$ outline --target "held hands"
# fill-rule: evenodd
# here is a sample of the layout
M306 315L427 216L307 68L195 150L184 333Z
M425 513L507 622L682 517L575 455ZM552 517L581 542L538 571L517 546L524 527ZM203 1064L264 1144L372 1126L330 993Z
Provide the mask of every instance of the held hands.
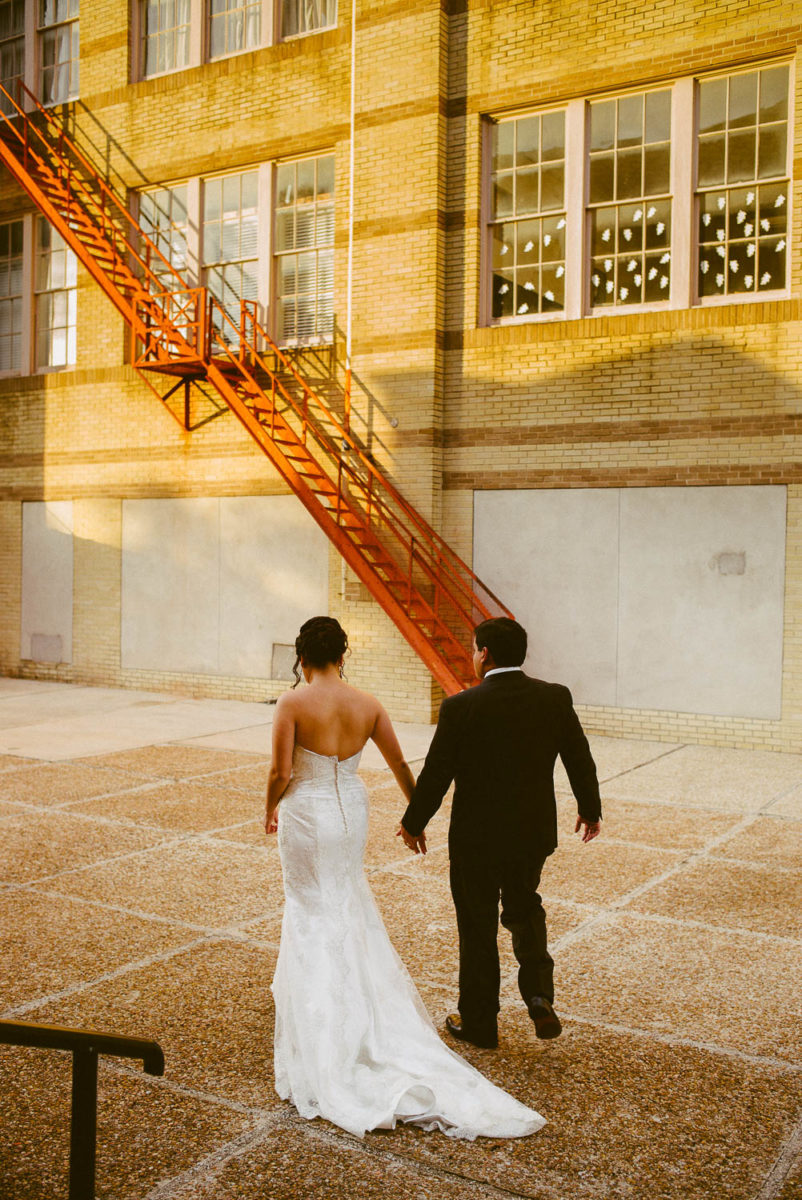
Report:
M580 832L582 826L585 826L584 832L581 839L584 844L596 838L600 834L601 828L601 820L593 821L588 820L579 815L576 822L575 829L576 833Z
M400 825L396 835L401 837L408 848L416 854L421 854L425 855L427 853L426 836L424 832L417 836L413 836L405 829L403 825Z

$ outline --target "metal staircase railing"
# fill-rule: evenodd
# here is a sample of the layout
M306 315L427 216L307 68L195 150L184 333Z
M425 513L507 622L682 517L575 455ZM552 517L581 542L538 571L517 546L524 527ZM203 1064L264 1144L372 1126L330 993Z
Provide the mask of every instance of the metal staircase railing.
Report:
M125 319L131 332L132 365L164 402L181 386L185 392L184 427L193 428L189 418L189 388L211 389L216 412L233 412L448 694L473 682L470 639L474 625L489 616L512 615L397 489L352 432L346 410L342 419L319 395L258 321L255 303L242 302L238 325L207 288L190 286L144 232L124 202L67 133L54 110L43 108L26 88L28 111L0 87L13 108L11 116L0 113L0 158L39 209L61 235ZM153 376L173 379L167 395L160 394Z
M0 1045L54 1049L72 1052L72 1087L69 1186L69 1200L94 1200L97 1126L97 1076L99 1055L141 1059L146 1073L156 1076L164 1075L164 1057L161 1047L153 1041L121 1035L17 1021L0 1021Z

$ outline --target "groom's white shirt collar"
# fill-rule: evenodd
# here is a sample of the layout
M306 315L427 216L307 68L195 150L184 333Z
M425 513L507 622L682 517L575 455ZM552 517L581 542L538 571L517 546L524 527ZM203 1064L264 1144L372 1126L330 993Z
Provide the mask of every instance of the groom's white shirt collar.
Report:
M519 671L523 670L521 666L509 666L507 667L500 667L494 668L486 672L482 679L486 679L493 675L506 672Z

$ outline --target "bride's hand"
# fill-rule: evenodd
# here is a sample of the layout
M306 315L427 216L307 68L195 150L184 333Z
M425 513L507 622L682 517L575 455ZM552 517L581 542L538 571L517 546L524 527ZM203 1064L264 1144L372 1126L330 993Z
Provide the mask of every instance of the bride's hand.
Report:
M265 824L265 832L269 835L277 832L278 826L278 810L274 809L271 814L270 810L266 813Z

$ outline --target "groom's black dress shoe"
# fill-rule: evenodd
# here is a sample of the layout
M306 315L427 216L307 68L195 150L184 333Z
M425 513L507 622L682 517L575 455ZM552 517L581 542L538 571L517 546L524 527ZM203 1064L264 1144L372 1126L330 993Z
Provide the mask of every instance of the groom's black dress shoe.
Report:
M497 1032L487 1032L483 1033L467 1029L463 1025L461 1017L457 1014L453 1014L446 1017L445 1026L448 1032L456 1039L470 1043L480 1048L496 1049L498 1045Z
M562 1030L562 1025L551 1003L544 996L533 996L528 1003L529 1014L535 1026L536 1036L540 1039L550 1039L558 1037Z

